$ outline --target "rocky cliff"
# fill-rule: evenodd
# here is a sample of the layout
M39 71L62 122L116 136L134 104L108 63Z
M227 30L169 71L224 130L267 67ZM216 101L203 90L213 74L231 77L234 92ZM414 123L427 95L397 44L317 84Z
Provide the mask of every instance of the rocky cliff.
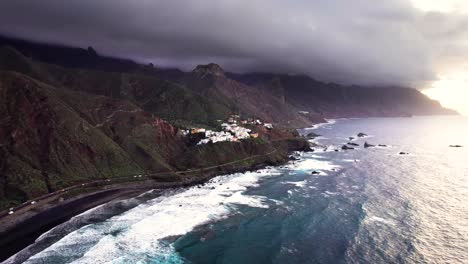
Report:
M417 90L412 88L396 87L381 87L345 86L332 83L326 83L318 81L308 76L300 75L271 74L267 73L236 74L228 73L227 75L231 78L259 88L272 90L284 97L286 102L304 111L317 114L327 118L354 117L377 117L400 116L425 115L445 115L458 114L454 111L442 107L439 102L432 100Z

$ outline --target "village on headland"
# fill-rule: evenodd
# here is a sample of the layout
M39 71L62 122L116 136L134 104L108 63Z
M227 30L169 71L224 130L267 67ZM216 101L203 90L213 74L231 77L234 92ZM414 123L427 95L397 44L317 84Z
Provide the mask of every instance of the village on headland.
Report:
M223 120L217 120L217 123L219 123L219 131L211 130L203 128L194 128L186 129L181 131L184 136L195 136L200 140L196 143L198 145L228 141L229 142L237 142L244 139L255 138L259 137L259 133L253 129L260 126L269 130L273 129L273 124L269 123L264 123L259 119L250 118L246 119L241 119L240 115L231 114L228 119L223 122Z

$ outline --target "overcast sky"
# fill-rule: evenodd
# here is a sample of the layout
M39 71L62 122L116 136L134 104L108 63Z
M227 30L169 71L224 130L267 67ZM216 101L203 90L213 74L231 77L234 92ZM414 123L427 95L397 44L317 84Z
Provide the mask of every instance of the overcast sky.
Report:
M215 0L134 0L13 0L0 2L0 33L42 41L85 47L92 46L101 54L132 58L141 61L188 70L201 63L216 62L229 71L272 71L288 73L305 73L321 80L352 84L389 84L422 87L437 79L440 73L461 66L468 58L468 17L461 6L452 5L445 9L424 4L424 0L313 0Z

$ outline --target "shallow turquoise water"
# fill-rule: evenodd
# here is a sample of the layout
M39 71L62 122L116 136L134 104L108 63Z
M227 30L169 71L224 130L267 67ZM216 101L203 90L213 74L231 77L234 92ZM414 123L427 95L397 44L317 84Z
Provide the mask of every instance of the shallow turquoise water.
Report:
M217 177L207 185L169 192L158 198L149 197L104 206L88 212L50 232L22 254L29 257L27 263L276 263L468 263L468 119L463 117L418 117L412 118L361 119L343 120L313 130L324 136L317 140L328 147L327 152L302 153L299 161L283 166L249 173ZM353 141L361 145L356 150L334 152L351 136L355 136L359 132L366 132L369 137ZM364 141L374 144L387 144L385 148L361 148ZM454 144L464 145L464 148L448 148ZM86 225L75 224L86 219ZM402 150L410 155L398 155ZM311 174L315 170L321 174Z

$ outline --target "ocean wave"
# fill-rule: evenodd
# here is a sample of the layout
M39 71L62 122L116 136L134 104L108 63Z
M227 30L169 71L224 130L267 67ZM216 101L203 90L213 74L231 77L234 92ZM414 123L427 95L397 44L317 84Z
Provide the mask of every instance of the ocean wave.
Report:
M295 162L294 164L290 164L289 163L288 168L293 170L308 171L317 171L322 172L318 175L326 175L325 171L333 171L338 169L341 168L340 166L335 164L330 161L326 160L321 160L314 158L306 158Z
M392 221L393 220L382 218L383 217L374 216L370 216L367 220L370 222L374 222L383 223L383 224L395 226L397 224Z
M293 185L297 187L305 187L307 185L307 181L305 180L301 181L296 181L298 182L290 181L284 182L284 184L289 184Z
M164 238L182 235L191 231L196 227L205 223L218 220L236 211L236 206L240 205L261 208L268 208L270 203L276 202L262 196L244 194L247 189L257 184L260 178L282 174L277 169L269 168L254 172L240 173L224 176L216 177L203 186L196 186L181 190L168 192L164 195L146 202L119 215L114 216L103 222L88 225L80 228L68 234L44 250L29 258L25 263L38 263L49 262L53 259L59 259L67 263L101 263L114 260L118 262L130 262L143 261L140 256L147 256L149 252L170 252L166 257L174 257L173 253L163 241ZM97 207L81 215L89 214L101 208Z

